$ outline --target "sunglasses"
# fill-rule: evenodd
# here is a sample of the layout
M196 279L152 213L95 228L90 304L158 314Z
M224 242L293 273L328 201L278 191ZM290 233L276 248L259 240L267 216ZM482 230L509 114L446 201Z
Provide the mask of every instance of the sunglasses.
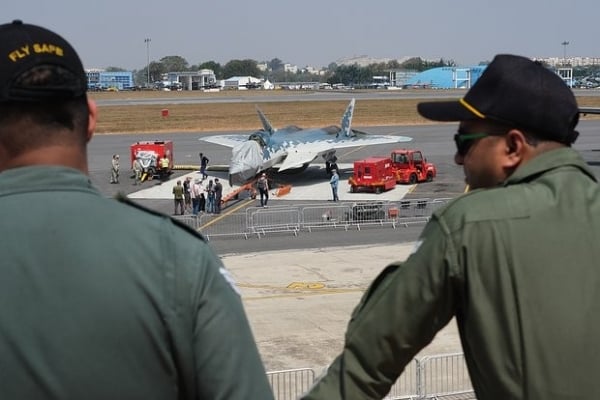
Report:
M490 136L492 134L484 133L466 133L460 130L454 135L454 139L456 146L457 150L457 154L463 157L466 155L471 147L475 142L477 140L484 137Z

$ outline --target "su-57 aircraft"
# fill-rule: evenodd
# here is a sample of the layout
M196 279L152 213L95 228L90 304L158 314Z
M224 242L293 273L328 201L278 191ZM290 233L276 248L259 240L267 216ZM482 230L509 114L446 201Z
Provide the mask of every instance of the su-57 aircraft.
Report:
M290 126L280 129L275 129L257 106L257 112L264 128L249 135L223 135L203 137L200 140L232 148L232 157L229 166L229 183L244 183L253 178L259 173L268 169L273 168L280 172L302 172L316 159L321 156L325 162L333 163L336 159L335 155L336 149L350 147L412 141L410 137L400 136L372 135L352 129L351 124L356 99L352 99L344 113L341 120L341 126L331 126L313 129L302 129L296 126Z

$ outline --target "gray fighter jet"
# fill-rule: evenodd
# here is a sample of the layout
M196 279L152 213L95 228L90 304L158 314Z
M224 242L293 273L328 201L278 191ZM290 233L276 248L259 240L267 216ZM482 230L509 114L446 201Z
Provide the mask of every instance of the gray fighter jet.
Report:
M255 177L258 173L272 168L280 172L302 172L316 159L320 156L326 162L333 163L336 159L335 155L336 149L358 146L406 142L413 138L402 136L373 135L358 131L351 128L351 123L356 99L352 99L342 117L340 126L330 126L322 128L302 129L296 126L290 126L276 130L257 106L258 115L264 128L249 135L219 135L204 137L200 140L232 148L232 157L229 166L229 184L236 183L242 184Z

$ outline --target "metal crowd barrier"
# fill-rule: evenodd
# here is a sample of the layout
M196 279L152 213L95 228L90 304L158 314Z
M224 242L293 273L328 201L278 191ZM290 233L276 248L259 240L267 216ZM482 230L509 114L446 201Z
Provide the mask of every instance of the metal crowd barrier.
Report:
M271 233L289 233L297 236L300 231L312 232L317 229L354 229L359 230L369 227L391 226L395 229L399 226L406 227L411 224L421 224L426 223L437 208L447 203L448 198L441 199L417 199L394 201L382 201L329 203L273 206L268 208L256 207L248 207L245 212L228 214L225 212L219 215L203 213L197 216L187 215L173 217L199 231L209 239L227 236L248 238L252 236L259 238Z
M453 354L429 356L424 357L419 360L419 369L420 373L419 380L419 397L423 399L436 399L442 396L468 394L473 392L472 386L464 358L463 353L457 353Z
M457 353L449 354L430 356L426 356L420 359L416 359L407 365L403 373L392 387L389 393L385 396L383 400L399 400L403 399L420 400L449 398L447 399L476 400L470 381L463 353ZM316 375L314 370L307 368L268 372L267 376L276 400L296 400L311 387L315 380Z
M252 234L256 234L259 237L268 233L287 232L292 232L296 237L301 225L300 216L300 212L297 207L293 207L277 206L279 207L265 208L250 207L246 210L247 222L247 228Z
M302 368L300 369L296 369L270 372L266 373L276 400L295 400L309 389L315 380L315 372L309 368Z
M383 400L413 399L418 397L419 390L418 387L418 360L415 359L414 361L407 365L403 372L394 384L389 392Z

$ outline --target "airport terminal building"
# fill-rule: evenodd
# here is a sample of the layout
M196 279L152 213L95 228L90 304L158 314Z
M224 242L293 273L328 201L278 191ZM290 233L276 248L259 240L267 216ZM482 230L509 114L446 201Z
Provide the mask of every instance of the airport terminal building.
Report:
M458 67L440 67L427 70L408 77L401 86L404 88L418 88L441 89L469 89L482 75L488 65L476 65L478 66ZM565 82L570 87L572 87L573 81L573 70L570 68L555 68L553 69Z
M88 82L88 90L126 90L134 87L133 73L130 71L113 71L109 72L97 69L90 69L86 71Z
M479 66L459 67L440 67L427 70L419 73L408 78L402 86L406 88L419 88L442 89L469 89L475 81L479 78L485 69L487 65L477 65Z

